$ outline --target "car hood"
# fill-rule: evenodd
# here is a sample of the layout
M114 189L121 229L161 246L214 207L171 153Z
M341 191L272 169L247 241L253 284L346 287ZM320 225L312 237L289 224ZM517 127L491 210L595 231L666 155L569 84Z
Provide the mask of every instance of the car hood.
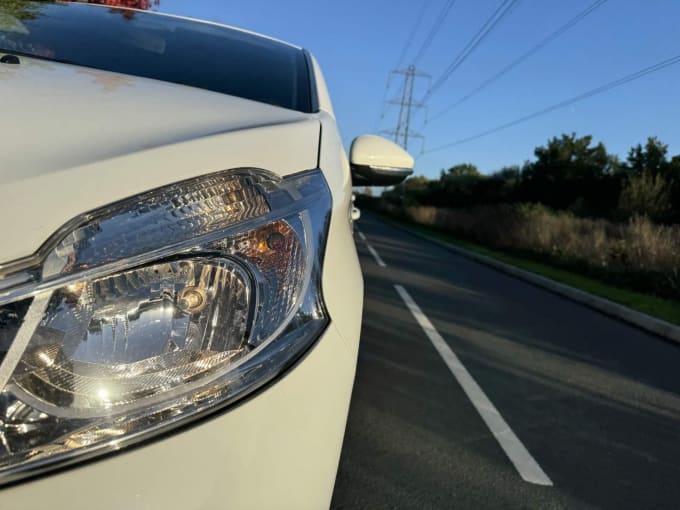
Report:
M282 175L317 167L320 121L314 116L248 100L184 86L53 62L22 57L19 65L0 65L0 96L4 98L0 120L2 147L0 154L0 217L6 219L0 225L0 263L31 254L58 228L73 217L106 204L158 186L210 172L239 167L263 168Z

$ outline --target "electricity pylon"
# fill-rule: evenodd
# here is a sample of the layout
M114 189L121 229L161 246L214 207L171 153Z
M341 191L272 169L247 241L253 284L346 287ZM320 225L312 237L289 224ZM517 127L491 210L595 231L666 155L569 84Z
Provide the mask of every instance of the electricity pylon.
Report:
M423 136L415 132L411 128L411 124L413 117L413 110L425 108L425 105L421 102L414 100L414 91L417 78L430 78L430 76L424 73L418 72L414 65L410 65L405 69L392 70L390 74L402 75L404 79L401 98L391 99L385 103L397 105L400 107L396 127L391 130L383 130L382 133L392 136L395 142L400 145L406 150L408 150L409 141L415 138L424 140Z

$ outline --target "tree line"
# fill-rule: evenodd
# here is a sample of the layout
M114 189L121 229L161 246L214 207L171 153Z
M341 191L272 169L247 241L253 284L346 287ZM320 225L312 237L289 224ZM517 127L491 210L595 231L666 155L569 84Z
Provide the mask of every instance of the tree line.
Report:
M534 149L535 160L526 162L521 166L508 166L490 174L482 174L476 166L470 163L458 164L442 171L438 179L432 180L421 176L413 177L382 195L388 202L401 205L426 205L449 208L467 208L482 205L526 203L539 203L552 209L571 211L575 216L604 218L616 221L622 221L637 216L644 216L658 223L680 223L680 155L669 157L668 146L655 137L650 137L644 145L639 144L631 148L625 160L621 161L617 156L608 153L603 143L594 143L591 135L579 137L575 134L565 134L548 140L546 145Z

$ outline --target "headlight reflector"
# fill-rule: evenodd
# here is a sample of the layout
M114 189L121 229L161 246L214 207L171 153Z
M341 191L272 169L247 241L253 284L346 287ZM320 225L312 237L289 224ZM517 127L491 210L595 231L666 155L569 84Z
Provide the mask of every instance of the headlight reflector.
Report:
M12 378L16 394L52 415L96 416L123 408L158 394L169 391L210 371L239 359L248 352L247 338L250 286L246 272L228 260L191 258L153 264L81 284L70 285L53 292L43 319L36 329Z

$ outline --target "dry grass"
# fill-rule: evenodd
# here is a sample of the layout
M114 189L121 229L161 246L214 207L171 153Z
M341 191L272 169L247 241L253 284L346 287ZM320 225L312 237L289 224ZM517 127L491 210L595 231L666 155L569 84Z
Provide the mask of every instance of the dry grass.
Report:
M423 206L407 207L404 213L409 220L442 229L460 237L494 248L536 255L554 262L603 277L610 282L668 297L680 297L680 226L666 226L656 224L639 216L626 223L617 224L610 221L579 218L567 213L555 213L537 205L502 205L453 210Z

